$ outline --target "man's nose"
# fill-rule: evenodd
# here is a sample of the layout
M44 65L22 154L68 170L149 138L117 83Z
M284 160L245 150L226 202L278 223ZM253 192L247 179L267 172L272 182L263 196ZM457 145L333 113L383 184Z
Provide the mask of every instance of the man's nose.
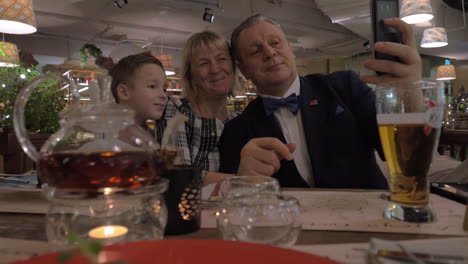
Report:
M269 59L274 56L276 55L276 50L272 47L269 45L265 45L264 50L265 59Z

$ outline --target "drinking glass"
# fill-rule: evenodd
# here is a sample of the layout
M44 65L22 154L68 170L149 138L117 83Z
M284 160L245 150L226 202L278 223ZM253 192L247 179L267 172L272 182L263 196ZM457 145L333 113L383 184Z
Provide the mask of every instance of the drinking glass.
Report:
M390 172L389 184L390 188L390 203L384 211L385 218L396 219L411 222L429 222L434 220L434 214L429 206L429 190L428 171L438 144L442 124L444 108L444 90L441 82L431 81L419 81L415 82L397 82L387 83L376 87L376 96L377 118L380 137L386 159Z
M266 244L278 246L289 247L293 246L296 242L301 229L302 223L300 219L301 212L300 205L297 199L288 195L277 193L265 192L263 193L250 193L232 197L223 201L217 214L217 224L224 240L241 241Z
M224 199L228 199L239 195L251 193L268 192L280 192L280 187L279 183L275 178L263 176L236 176L225 179L222 183L220 187L219 194L220 198Z

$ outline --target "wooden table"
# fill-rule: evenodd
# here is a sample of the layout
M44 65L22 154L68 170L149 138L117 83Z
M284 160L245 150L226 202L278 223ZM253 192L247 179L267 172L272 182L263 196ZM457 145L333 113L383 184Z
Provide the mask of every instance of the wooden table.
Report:
M303 230L300 235L297 245L325 244L342 243L357 243L368 242L372 237L391 240L403 240L450 237L446 236L419 234L389 233L334 231L321 231ZM21 239L46 241L45 226L45 218L44 214L14 213L0 213L0 237ZM205 228L193 233L182 235L165 237L167 239L220 239L220 235L217 229L211 228L212 229ZM291 189L289 188L284 190L307 191L311 191L311 189ZM315 189L315 191L331 191L326 189ZM351 190L342 190L346 192Z
M440 238L444 236L433 235L413 234L385 233L359 232L329 231L315 231L303 230L300 235L297 245L319 244L350 243L368 242L370 238L374 237L383 239L394 240L425 239L426 238ZM45 218L43 214L0 213L0 237L20 239L46 241L45 226ZM217 229L202 229L193 233L182 235L165 237L168 239L221 239Z

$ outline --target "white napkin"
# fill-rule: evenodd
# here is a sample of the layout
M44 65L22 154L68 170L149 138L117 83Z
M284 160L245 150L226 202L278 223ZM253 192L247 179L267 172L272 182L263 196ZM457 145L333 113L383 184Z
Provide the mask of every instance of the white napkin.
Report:
M211 183L213 184L209 184L203 187L201 191L202 192L201 197L202 200L209 200L210 197L213 191L216 186L216 183Z
M467 182L468 180L468 159L467 159L457 167L449 173L446 176L446 177L439 179L439 182Z
M468 174L464 173L468 170L468 162L465 162L465 168L462 167L461 162L448 156L442 155L436 153L433 158L433 160L428 173L429 178L431 182L462 182L468 180ZM388 165L386 162L382 161L376 151L375 153L376 161L382 172L388 180L390 176Z
M390 241L374 238L368 243L327 244L313 245L295 245L292 249L324 257L341 263L352 264L360 264L368 262L365 250L378 248L393 249L401 251L396 245L397 241ZM452 255L468 257L468 238L438 238L436 239L410 240L402 241L398 241L402 245L411 252ZM407 262L399 262L380 257L377 259L383 264L409 263Z
M374 238L369 243L369 248L373 253L377 253L377 250L382 249L389 250L402 251L398 244L402 245L405 249L411 252L430 254L436 254L468 257L468 238L433 239L425 240L407 241L401 242L385 240ZM408 263L402 261L381 257L377 257L379 259L375 263L389 264L404 263ZM457 264L461 264L463 263L468 264L468 262L459 262L455 261L449 263Z

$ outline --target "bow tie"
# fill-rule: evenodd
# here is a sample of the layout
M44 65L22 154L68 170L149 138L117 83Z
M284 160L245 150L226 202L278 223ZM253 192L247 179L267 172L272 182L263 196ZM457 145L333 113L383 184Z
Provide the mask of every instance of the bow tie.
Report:
M298 101L299 103L298 96L294 93L289 96L285 98L280 98L278 99L266 97L262 97L265 112L267 116L269 116L273 113L280 107L285 106L283 107L288 107L295 115L298 111L299 106Z

